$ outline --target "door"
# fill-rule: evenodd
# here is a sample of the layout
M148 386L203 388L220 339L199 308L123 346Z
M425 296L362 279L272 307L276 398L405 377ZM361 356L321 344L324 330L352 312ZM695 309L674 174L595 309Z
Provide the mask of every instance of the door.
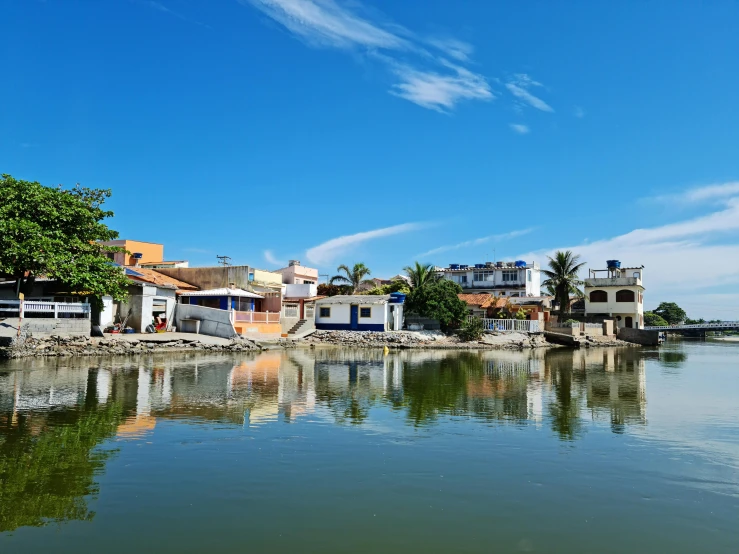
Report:
M351 315L350 323L350 327L353 331L358 329L358 319L359 305L351 305L350 310L350 317Z
M630 328L634 327L633 326L633 319L631 316L627 316L625 319L625 327Z

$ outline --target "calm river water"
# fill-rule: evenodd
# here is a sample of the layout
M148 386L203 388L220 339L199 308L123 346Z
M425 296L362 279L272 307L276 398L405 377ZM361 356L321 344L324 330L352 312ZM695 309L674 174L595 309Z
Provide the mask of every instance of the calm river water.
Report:
M739 553L739 343L671 342L659 350L622 349L520 353L406 352L383 355L381 351L305 350L234 356L185 354L123 359L33 360L0 364L0 553L169 552L368 552Z

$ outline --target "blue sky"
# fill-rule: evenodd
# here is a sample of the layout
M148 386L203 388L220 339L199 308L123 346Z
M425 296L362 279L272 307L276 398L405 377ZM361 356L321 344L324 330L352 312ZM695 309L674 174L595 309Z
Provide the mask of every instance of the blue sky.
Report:
M6 83L0 90L0 171L46 183L113 188L114 227L126 238L164 243L167 259L189 259L193 265L212 264L217 253L268 270L293 257L329 273L340 263L366 262L376 276L391 276L416 259L442 265L524 257L544 263L551 250L571 246L594 268L611 258L646 267L647 307L665 299L681 301L693 316L739 318L739 110L736 103L739 86L739 4L733 1L695 2L510 2L427 0L419 2L336 0L45 0L0 0L3 40L0 57Z

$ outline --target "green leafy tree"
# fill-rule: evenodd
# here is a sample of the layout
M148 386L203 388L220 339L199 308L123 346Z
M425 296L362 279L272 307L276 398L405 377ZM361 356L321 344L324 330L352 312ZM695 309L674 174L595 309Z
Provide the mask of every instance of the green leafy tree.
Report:
M644 326L668 326L669 324L664 318L657 314L652 311L645 311L644 314Z
M459 337L468 342L473 341L479 341L484 333L484 326L482 320L478 317L469 317L463 322L459 332Z
M317 288L317 295L322 296L327 296L346 295L352 293L351 287L345 285L323 284L319 284Z
M93 189L77 186L71 189L45 187L39 183L15 179L4 173L0 179L0 272L16 280L16 293L31 294L36 277L43 276L60 281L73 292L90 297L99 310L105 294L122 301L127 295L127 279L120 268L111 263L106 253L123 251L122 248L103 246L97 241L108 241L118 237L118 233L108 228L104 220L112 216L114 212L102 209L103 202L112 195L110 190Z
M664 319L668 324L673 325L679 324L683 322L687 319L687 313L674 302L663 302L652 312Z
M547 278L542 284L546 289L554 292L555 301L559 304L561 313L568 313L570 310L570 295L581 297L584 295L578 287L583 284L579 277L578 273L585 264L580 262L580 256L574 254L571 250L555 252L554 257L548 257L548 269L541 270Z
M442 329L447 330L451 328L456 328L467 318L467 304L457 297L462 291L460 285L446 279L442 279L419 288L412 289L408 297L406 303L408 311L440 321Z
M391 283L377 287L371 289L363 292L364 294L371 295L387 295L395 292L399 292L407 294L410 292L410 288L408 284L405 280L399 279L391 282Z
M410 281L410 288L412 289L421 288L429 284L435 283L441 279L440 275L434 271L434 266L430 264L422 264L416 261L412 267L410 266L405 267L404 269Z
M362 263L357 263L351 268L343 264L337 267L337 274L330 279L329 284L333 285L338 283L343 284L348 284L351 288L352 294L356 294L362 285L374 285L373 281L367 279L371 274L371 270Z

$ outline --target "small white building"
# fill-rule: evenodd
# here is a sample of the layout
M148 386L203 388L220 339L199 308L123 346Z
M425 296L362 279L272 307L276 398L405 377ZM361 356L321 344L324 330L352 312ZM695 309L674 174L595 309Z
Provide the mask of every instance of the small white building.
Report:
M404 295L340 295L321 299L316 302L315 320L316 328L320 330L341 330L380 331L401 330L403 326Z
M520 260L513 262L487 262L470 265L460 264L452 264L444 268L436 267L436 272L444 278L459 284L465 293L490 293L499 296L528 297L537 297L541 295L541 274L539 265L535 262L528 262Z
M585 314L589 316L603 316L615 318L617 328L636 328L640 329L644 327L643 308L643 294L645 289L642 284L644 266L638 267L621 267L618 260L608 260L606 270L590 270L584 286L585 300Z
M310 285L312 284L317 285L319 276L318 269L302 266L299 260L290 260L288 267L276 270L276 273L281 273L283 284L294 284L298 285L303 284Z

